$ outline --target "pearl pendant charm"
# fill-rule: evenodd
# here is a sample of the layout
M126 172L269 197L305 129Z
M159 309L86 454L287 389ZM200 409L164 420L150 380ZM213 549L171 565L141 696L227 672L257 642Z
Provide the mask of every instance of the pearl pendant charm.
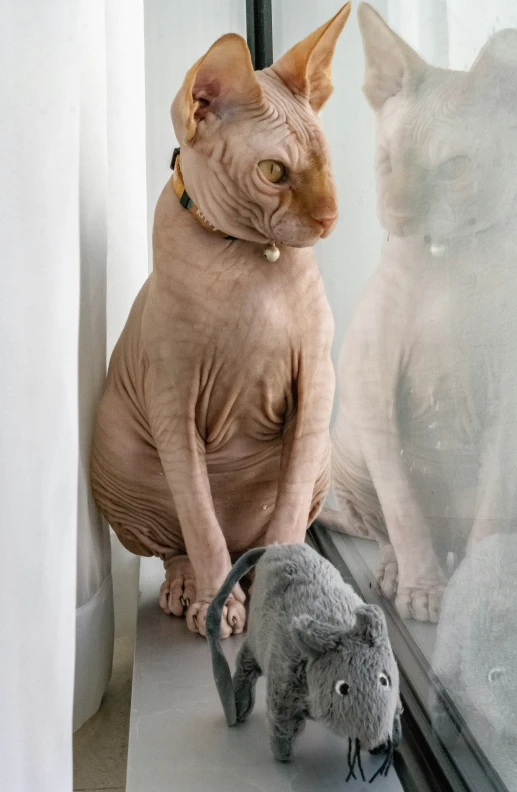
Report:
M430 247L430 252L433 257L438 258L442 257L444 254L447 248L447 246L442 244L431 244Z
M276 262L280 256L280 251L273 241L264 248L263 255L266 260L270 262Z

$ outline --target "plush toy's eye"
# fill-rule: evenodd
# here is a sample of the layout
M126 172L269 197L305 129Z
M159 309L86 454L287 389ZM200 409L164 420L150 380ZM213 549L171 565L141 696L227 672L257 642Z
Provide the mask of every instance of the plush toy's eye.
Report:
M383 673L382 672L379 676L379 681L382 686L386 687L390 687L390 680L387 674Z
M493 667L488 673L488 681L493 684L502 681L506 673L505 669L502 667Z
M341 696L347 696L349 692L350 688L349 684L342 680L341 680L336 683L335 687L335 691Z
M263 160L258 163L259 169L267 180L273 183L278 183L286 176L286 168L282 163L272 160Z

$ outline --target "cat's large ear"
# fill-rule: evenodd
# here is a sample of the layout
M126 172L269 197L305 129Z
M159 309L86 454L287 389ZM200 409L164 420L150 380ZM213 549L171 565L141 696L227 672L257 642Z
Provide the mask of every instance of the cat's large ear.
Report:
M517 72L517 29L504 29L491 36L481 50L471 69L472 74L477 83L482 82L490 84L495 92L499 94L517 96L516 80Z
M422 79L428 66L422 58L387 25L379 14L366 2L359 4L358 13L359 26L362 37L365 60L365 76L363 91L370 104L375 110L379 110L389 98L417 86Z
M293 47L273 64L272 68L293 93L306 95L313 110L318 113L333 91L331 79L331 65L337 40L349 16L352 4L348 2L332 19Z
M491 36L481 50L473 65L471 70L478 72L491 71L495 68L499 71L506 69L511 70L517 70L517 30L513 29L505 29L498 32Z
M262 89L255 75L249 50L245 40L237 34L226 34L217 40L208 51L187 73L184 82L173 103L171 113L176 135L180 142L189 143L194 139L199 124L210 112L223 117L239 107L260 105L263 100Z

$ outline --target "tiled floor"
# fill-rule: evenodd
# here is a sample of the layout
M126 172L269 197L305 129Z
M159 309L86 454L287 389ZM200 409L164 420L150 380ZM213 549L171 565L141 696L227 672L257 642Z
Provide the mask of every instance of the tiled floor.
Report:
M116 639L113 672L109 687L98 713L74 734L74 790L121 792L125 790L133 660L134 635L127 635Z

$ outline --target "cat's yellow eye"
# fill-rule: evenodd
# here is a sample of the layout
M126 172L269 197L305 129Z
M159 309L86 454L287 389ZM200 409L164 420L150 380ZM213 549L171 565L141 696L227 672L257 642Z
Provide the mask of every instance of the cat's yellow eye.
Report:
M471 162L470 158L466 155L456 155L447 160L439 165L438 169L439 177L447 179L452 179L457 178L465 174Z
M276 183L280 182L286 176L286 168L282 163L272 160L263 160L258 163L258 167L264 176L269 182Z

